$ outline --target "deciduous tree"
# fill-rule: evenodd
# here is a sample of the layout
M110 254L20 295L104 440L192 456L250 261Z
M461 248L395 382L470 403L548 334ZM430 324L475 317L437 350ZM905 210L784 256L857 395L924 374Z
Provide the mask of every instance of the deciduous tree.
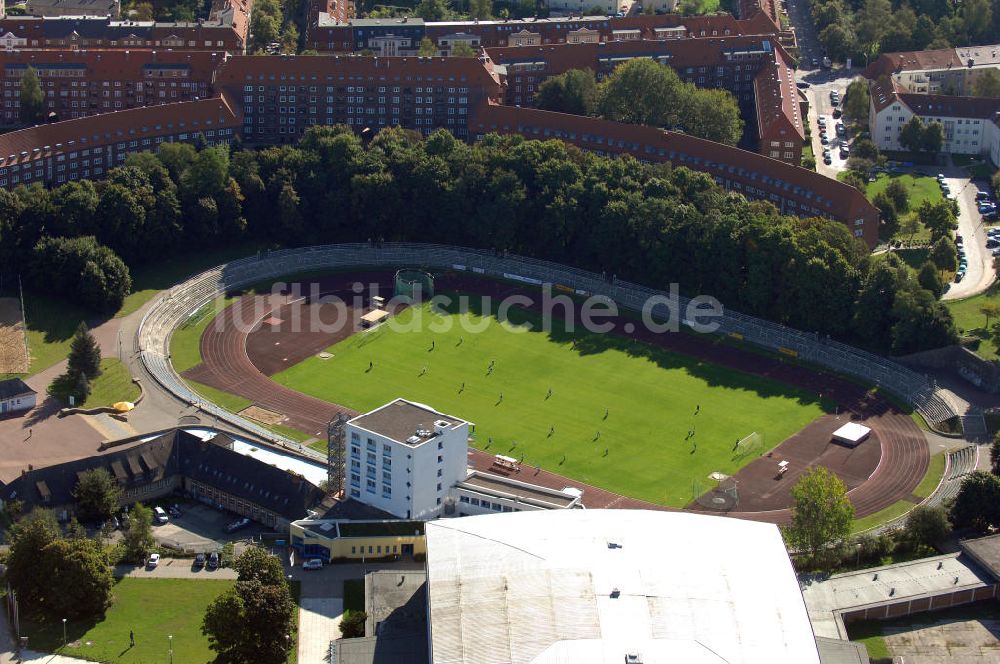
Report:
M597 98L597 83L593 71L586 69L571 69L559 75L546 79L538 88L535 100L536 106L541 109L578 115L592 115L595 109Z
M969 528L982 532L991 527L1000 526L1000 477L984 471L975 471L963 479L959 493L951 507L949 515L954 528Z
M946 538L950 532L950 525L947 513L942 507L916 506L908 515L904 526L903 539L912 546L934 546Z
M286 660L290 644L294 641L293 628L293 614L295 606L279 560L251 546L233 564L239 573L235 587L219 596L209 605L203 621L202 632L209 637L210 647L226 661L236 664L280 664ZM274 558L273 564L267 558Z
M828 546L841 542L849 535L855 509L848 499L846 485L836 476L823 466L815 466L804 473L792 489L793 505L792 523L785 531L789 543L795 548L806 552L815 559Z
M28 66L22 75L20 83L20 119L23 124L39 124L44 118L44 95L38 75L34 67Z
M141 564L153 548L155 543L152 531L152 510L141 503L136 503L129 509L129 528L124 531L123 540L125 551L125 559L136 564Z
M943 283L939 271L933 263L928 260L923 263L919 269L917 279L921 287L930 292L936 298L940 298L943 292Z
M116 480L103 467L81 472L72 494L76 500L79 514L85 520L107 520L118 510L122 497L122 491Z

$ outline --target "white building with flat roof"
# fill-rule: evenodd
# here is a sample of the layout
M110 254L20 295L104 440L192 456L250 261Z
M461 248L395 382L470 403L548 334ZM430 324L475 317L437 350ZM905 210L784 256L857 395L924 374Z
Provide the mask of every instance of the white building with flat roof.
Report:
M433 519L441 514L453 486L467 477L469 422L437 411L429 406L397 398L388 404L349 420L346 427L347 492L350 497L383 510L402 519Z
M617 664L635 662L646 664L819 664L820 656L802 595L777 526L716 516L640 510L585 510L565 509L506 513L434 521L426 524L429 660L435 664L526 663Z

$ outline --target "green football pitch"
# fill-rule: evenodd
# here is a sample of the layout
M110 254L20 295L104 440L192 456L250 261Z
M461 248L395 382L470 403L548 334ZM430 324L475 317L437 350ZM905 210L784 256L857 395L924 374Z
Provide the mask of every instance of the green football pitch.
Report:
M426 305L405 310L393 322L352 336L329 348L330 359L312 357L274 376L274 380L293 389L364 412L401 396L475 423L475 446L631 497L680 508L691 501L695 480L708 485L708 476L715 471L731 474L753 459L733 451L735 442L755 431L763 435L764 449L773 447L824 413L818 396L772 380L718 366L614 335L566 331L562 321L553 322L551 331L543 331L536 313L512 308L505 321L471 312L437 314Z

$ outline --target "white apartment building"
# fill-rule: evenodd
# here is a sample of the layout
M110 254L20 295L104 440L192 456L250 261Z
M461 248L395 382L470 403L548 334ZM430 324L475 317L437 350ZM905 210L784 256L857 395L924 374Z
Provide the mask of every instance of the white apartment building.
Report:
M869 127L873 140L880 150L900 151L906 149L898 142L902 127L915 115L926 123L937 122L942 124L945 137L942 153L991 156L997 164L993 145L996 126L995 119L1000 110L1000 99L920 94L903 92L896 84L889 82L893 89L888 89L884 81L870 83L871 98L869 116Z
M433 519L441 514L453 486L467 478L469 422L439 412L428 406L403 399L397 399L381 407L351 419L347 424L345 440L347 467L346 495L403 519Z

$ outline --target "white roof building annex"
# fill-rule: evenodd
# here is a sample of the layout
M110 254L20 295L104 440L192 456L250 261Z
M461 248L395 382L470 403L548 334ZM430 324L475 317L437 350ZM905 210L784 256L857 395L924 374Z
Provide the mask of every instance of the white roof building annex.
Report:
M777 527L768 524L696 514L631 510L565 510L493 514L427 522L428 617L431 631L431 661L436 664L523 663L552 664L619 664L634 654L642 664L752 664L819 664L818 650L800 590Z

